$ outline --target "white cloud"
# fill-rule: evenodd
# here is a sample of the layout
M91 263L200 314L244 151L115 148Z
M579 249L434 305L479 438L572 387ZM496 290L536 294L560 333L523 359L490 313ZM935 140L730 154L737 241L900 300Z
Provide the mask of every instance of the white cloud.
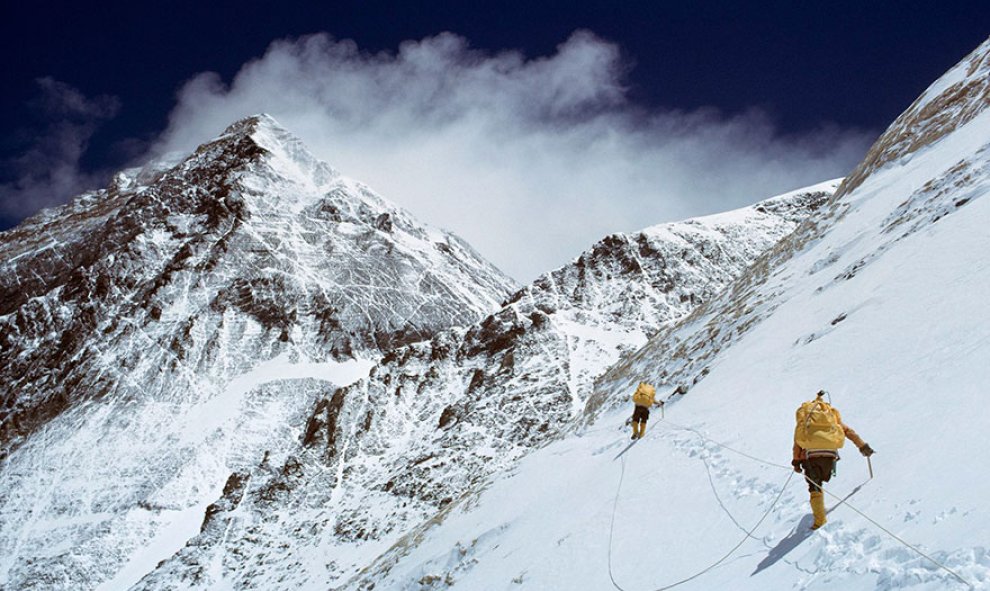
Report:
M31 214L42 208L60 204L76 194L102 184L105 174L81 171L80 161L92 136L103 122L114 117L119 109L119 101L113 96L88 97L70 85L47 77L36 80L40 96L30 104L33 111L45 123L39 128L22 130L20 134L32 137L25 151L19 156L3 163L6 175L12 179L0 185L0 217L18 219Z
M831 128L798 137L781 136L766 116L755 110L728 118L713 110L651 112L629 101L623 82L627 66L617 46L580 30L547 57L528 58L513 50L494 54L471 49L466 40L451 33L401 44L396 53L367 53L350 41L337 41L324 34L274 42L262 58L245 64L228 86L214 73L201 73L184 85L156 151L189 150L240 117L262 112L270 113L342 173L361 180L423 220L457 232L503 270L523 282L564 263L607 234L742 206L787 190L845 174L861 159L871 137L861 132Z

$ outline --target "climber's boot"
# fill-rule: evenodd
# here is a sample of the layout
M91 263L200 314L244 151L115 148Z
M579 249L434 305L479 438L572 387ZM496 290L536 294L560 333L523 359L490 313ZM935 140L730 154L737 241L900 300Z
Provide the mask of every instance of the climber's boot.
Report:
M825 502L823 492L819 491L810 493L810 502L814 518L814 522L810 529L815 530L826 524L826 515Z

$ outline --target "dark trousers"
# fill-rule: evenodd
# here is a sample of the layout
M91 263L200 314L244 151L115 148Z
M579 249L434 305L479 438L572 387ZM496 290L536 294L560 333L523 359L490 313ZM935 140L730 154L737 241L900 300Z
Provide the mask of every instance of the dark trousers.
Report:
M645 424L648 421L650 412L648 408L640 405L636 405L632 417L632 423L641 422Z
M810 492L817 492L821 491L822 484L829 481L832 475L835 461L833 457L824 456L805 459L802 463L803 470L808 482Z

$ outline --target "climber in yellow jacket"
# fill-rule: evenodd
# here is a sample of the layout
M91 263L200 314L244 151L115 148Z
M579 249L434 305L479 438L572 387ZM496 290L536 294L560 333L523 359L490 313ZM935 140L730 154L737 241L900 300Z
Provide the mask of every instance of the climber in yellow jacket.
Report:
M651 385L641 381L632 397L635 406L632 418L633 440L640 438L644 435L646 428L646 424L649 418L649 408L656 404L655 395L655 388Z
M844 445L845 438L849 438L858 448L862 455L868 457L875 452L853 429L843 423L839 411L823 400L825 390L818 392L814 400L803 403L797 410L794 438L792 466L797 473L803 472L809 485L810 499L814 520L811 529L817 529L826 523L825 503L822 488L823 483L830 480L835 463L839 458L838 450Z

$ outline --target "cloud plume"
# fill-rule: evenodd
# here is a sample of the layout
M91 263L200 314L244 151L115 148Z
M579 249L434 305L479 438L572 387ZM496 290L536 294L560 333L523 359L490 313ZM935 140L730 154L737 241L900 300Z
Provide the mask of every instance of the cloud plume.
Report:
M82 170L80 161L93 135L102 123L114 117L119 110L119 101L113 96L88 97L72 86L48 77L36 79L39 95L29 106L40 122L36 128L22 130L20 134L31 138L20 155L3 163L5 182L0 183L0 217L19 219L42 208L64 203L67 199L87 189L95 188L104 180L102 174Z
M625 82L629 66L616 45L579 30L548 56L529 58L514 50L494 53L472 49L466 39L450 33L401 44L396 52L368 53L351 41L338 41L325 34L274 42L262 57L244 65L228 84L214 73L200 73L182 87L168 127L154 151L190 150L237 118L267 111L344 174L364 181L423 220L459 233L502 269L523 282L566 262L606 234L742 206L784 191L846 174L865 153L871 134L828 127L800 136L782 136L766 114L756 110L729 116L709 108L689 112L649 110L630 101Z

